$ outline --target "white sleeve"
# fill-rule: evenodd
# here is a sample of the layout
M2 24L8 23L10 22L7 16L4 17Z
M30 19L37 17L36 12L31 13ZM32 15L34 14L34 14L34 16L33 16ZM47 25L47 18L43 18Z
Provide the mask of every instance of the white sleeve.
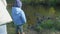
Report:
M7 4L6 0L2 0L2 2L3 2L6 7L7 5Z

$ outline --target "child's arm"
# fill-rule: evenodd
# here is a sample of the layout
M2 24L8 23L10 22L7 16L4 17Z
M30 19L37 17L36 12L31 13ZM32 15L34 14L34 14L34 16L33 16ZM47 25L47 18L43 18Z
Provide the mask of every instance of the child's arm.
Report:
M19 16L22 21L26 23L26 17L24 11L21 9L22 10L18 9L17 9L15 13Z
M21 16L24 22L26 23L26 17L24 12L22 10Z

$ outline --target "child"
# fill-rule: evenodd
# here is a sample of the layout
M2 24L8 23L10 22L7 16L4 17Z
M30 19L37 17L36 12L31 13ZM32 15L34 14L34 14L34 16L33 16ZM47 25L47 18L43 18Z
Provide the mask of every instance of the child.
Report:
M15 0L15 3L13 4L12 11L12 18L14 23L16 27L16 34L18 34L19 31L21 33L19 34L24 34L23 31L23 24L27 23L26 22L26 18L24 13L22 9L21 10L22 4L20 0Z

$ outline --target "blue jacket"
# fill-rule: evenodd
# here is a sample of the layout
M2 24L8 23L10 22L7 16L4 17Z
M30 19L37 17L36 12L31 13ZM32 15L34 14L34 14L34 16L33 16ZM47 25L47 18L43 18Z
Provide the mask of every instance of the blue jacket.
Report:
M21 8L17 7L12 7L12 18L14 22L15 25L21 25L25 23L26 23L26 18L24 12Z

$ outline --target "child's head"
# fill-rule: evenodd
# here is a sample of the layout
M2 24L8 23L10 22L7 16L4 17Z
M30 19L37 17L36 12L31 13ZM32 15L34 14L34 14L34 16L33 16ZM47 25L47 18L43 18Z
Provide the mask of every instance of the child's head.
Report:
M19 0L15 0L15 3L14 1L13 7L20 7L21 9L22 5L22 2Z

